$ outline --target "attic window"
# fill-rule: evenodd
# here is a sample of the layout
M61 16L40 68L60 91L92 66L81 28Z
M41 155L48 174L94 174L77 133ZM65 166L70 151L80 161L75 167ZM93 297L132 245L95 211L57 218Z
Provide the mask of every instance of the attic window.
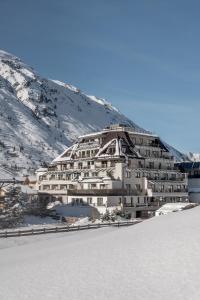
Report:
M113 154L115 153L115 149L116 148L112 147L108 149L108 153L112 155Z
M122 153L126 153L126 147L122 147Z

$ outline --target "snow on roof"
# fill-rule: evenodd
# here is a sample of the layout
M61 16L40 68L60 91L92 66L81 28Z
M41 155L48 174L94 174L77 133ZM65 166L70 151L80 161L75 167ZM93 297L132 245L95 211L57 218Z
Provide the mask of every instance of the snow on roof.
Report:
M38 169L37 168L36 172L44 172L48 171L48 168L42 168L42 167Z
M157 137L159 136L153 133L144 132L140 132L138 128L131 130L131 128L130 127L126 127L122 128L122 127L120 128L113 129L109 128L106 128L100 131L87 134L79 136L79 139L83 138L90 137L103 134L103 133L111 131L113 132L114 131L118 132L119 131L125 131L132 134L135 133L133 134L145 136Z
M32 194L37 194L38 193L37 190L32 189L28 186L26 185L18 185L20 188L22 193L29 194L29 195Z
M14 178L15 176L16 178L16 175L10 171L2 167L0 167L0 179L6 179L10 180Z

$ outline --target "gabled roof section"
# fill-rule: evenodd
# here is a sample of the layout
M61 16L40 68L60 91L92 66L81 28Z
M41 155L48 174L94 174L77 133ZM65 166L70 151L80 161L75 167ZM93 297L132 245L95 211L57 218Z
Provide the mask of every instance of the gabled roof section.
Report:
M103 147L99 149L98 153L96 155L97 159L99 157L130 157L141 158L140 154L136 151L135 151L134 147L129 145L125 139L120 137L117 137L107 142Z
M67 161L71 160L72 159L79 144L77 143L73 145L72 146L67 148L62 154L55 159L54 159L52 163L56 162Z

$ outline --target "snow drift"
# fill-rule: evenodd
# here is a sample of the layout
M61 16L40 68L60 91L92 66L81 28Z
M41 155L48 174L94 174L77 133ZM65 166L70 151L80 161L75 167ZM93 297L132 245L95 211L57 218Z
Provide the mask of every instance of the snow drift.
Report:
M84 300L88 299L99 300L117 299L133 300L167 300L171 299L182 300L187 299L198 300L200 296L200 272L200 258L199 254L200 242L199 236L200 218L200 206L193 209L150 219L134 226L124 228L100 229L89 231L32 237L13 238L0 240L0 283L0 300L8 300L44 300L55 299L64 300L68 299L75 300Z

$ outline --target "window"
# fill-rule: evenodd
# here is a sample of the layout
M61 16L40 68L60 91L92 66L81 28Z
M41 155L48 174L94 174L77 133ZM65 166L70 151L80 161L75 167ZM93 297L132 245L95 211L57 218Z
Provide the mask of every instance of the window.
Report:
M131 140L134 145L136 144L136 138L133 137Z
M78 169L82 169L82 163L78 163Z
M145 154L148 158L150 155L150 150L146 150L145 153Z
M97 172L93 172L92 175L92 177L97 177L98 175L98 173Z
M107 167L107 161L102 161L102 167L105 168Z
M164 185L161 185L160 187L160 191L163 192L164 192Z
M138 162L138 166L139 168L143 168L144 166L143 162L139 161Z
M108 185L106 184L100 184L100 189L107 189L108 187Z
M126 153L126 147L122 147L121 151L122 149L122 153Z
M136 178L140 178L140 172L136 172Z
M127 178L131 178L131 172L130 171L126 171L125 176Z
M170 170L172 168L170 163L167 164L167 169Z
M52 185L51 188L53 190L58 190L58 185Z
M115 167L115 162L113 161L111 161L110 164L111 167Z
M65 185L60 185L60 189L62 190L66 190L67 188L67 186Z
M159 157L159 152L157 151L153 151L153 156L155 157Z
M141 188L140 184L136 184L135 186L137 191L140 191L141 189Z
M149 162L149 167L150 169L154 169L154 162Z
M103 206L103 198L97 198L97 206Z
M116 148L112 147L108 149L108 153L111 155L114 155L115 153L115 149Z
M92 204L92 197L88 197L90 198L87 198L87 202L88 204Z
M70 184L68 186L69 189L74 189L74 185Z
M139 138L139 144L142 145L143 143L143 139L141 138Z
M131 197L131 206L133 206L134 202L133 201L133 197Z
M49 190L50 188L50 186L48 185L43 185L43 190Z
M87 173L84 173L84 177L89 177L89 172L85 172Z
M91 189L95 189L96 188L96 184L92 183L91 185Z

